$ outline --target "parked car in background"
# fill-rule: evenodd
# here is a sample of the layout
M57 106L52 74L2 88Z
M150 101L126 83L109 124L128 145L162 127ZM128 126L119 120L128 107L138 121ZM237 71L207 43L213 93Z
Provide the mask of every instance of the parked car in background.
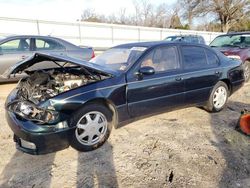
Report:
M4 38L0 40L0 82L4 82L18 80L25 75L18 74L11 79L7 80L2 77L2 76L6 69L20 61L25 59L35 53L40 52L67 56L76 58L84 60L89 60L95 56L94 52L91 47L87 47L81 48L64 40L58 38L47 36L40 36L24 35L19 36L12 36ZM39 66L46 68L47 66L51 66L51 63L45 62Z
M24 71L34 64L40 64L47 60L52 64L58 64L57 68L28 72L29 76L21 80L16 88L9 95L6 102L6 118L14 134L14 138L19 149L32 154L42 154L62 149L70 145L80 151L89 151L100 147L108 138L113 126L117 128L126 122L136 118L170 110L192 106L204 107L211 112L218 112L225 107L228 97L244 84L244 78L243 69L240 62L227 58L221 53L205 45L192 44L180 42L171 42L162 41L158 42L150 42L126 44L117 46L92 59L90 63L60 55L36 54L32 57L10 68L6 76ZM73 66L64 66L66 61Z
M218 36L210 43L210 47L217 49L223 53L223 54L232 59L240 60L243 64L244 69L245 73L245 80L248 82L250 78L250 32L238 32L236 33L230 33Z
M175 36L170 36L164 39L164 40L169 41L180 41L190 43L205 44L205 41L203 37L199 35L177 35Z

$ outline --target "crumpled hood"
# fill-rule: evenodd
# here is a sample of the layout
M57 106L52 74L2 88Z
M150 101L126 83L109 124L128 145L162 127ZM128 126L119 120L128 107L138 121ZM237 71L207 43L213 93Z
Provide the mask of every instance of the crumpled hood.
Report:
M66 56L58 55L54 54L36 53L35 54L28 58L12 66L4 72L3 76L6 78L9 78L11 74L14 74L19 73L27 69L35 64L40 63L44 61L66 62L70 63L74 65L85 67L85 68L93 70L97 72L106 74L111 75L116 75L119 73L115 71L107 68L108 67L101 66L90 62L77 59ZM47 67L43 68L46 69L46 68Z

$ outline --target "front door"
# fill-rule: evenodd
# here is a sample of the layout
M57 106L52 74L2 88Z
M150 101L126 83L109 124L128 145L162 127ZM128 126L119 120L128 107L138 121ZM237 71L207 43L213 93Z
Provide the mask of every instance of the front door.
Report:
M31 51L30 50L30 39L28 38L18 38L20 39L16 39L10 40L5 42L0 45L0 65L1 67L0 72L0 76L10 67L15 64L19 62L32 55ZM16 76L18 77L22 76L17 74Z
M127 87L127 100L129 112L132 117L135 117L153 113L159 112L163 110L171 109L182 105L184 98L184 83L181 77L182 72L181 65L179 60L178 49L176 46L162 46L152 50L139 62L135 69L128 73L127 80L128 80ZM154 67L155 73L151 75L144 75L138 76L137 72L138 72L140 68L145 66Z
M55 40L49 38L43 37L39 37L35 38L32 38L32 49L33 53L42 53L51 54L62 55L66 55L66 50L64 46L59 43ZM44 62L37 64L36 64L29 68L29 70L36 70L40 69L55 68L59 66L50 61L44 61Z

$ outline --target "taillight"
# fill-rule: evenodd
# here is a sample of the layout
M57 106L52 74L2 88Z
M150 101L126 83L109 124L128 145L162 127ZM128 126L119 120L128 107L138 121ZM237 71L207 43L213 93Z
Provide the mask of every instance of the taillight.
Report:
M95 57L95 54L93 49L91 59Z

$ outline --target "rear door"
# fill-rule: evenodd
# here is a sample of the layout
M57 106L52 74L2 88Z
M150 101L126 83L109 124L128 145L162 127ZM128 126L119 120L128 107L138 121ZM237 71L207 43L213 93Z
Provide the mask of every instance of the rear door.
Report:
M32 38L32 49L33 53L43 53L61 55L66 55L66 50L64 46L60 43L55 40L49 38L37 37L36 38ZM58 66L55 64L49 61L50 62L45 62L38 64L35 65L29 68L29 70L35 70L45 68L53 68Z
M182 71L180 62L179 57L178 48L175 46L171 46L166 46L158 47L152 50L138 63L137 67L130 72L127 77L128 82L127 91L127 99L129 112L132 117L136 117L144 115L158 112L169 109L172 109L181 105L183 105L184 97L184 82L180 79ZM136 74L142 66L152 66L155 70L155 74L151 75L145 75L139 79Z
M190 105L202 103L208 100L211 90L214 86L219 80L222 74L221 69L219 66L219 60L216 54L212 51L204 47L198 46L182 45L181 48L182 58L182 62L184 69L184 73L185 73L183 78L185 82L185 88L186 92L185 99L185 104Z
M32 55L32 53L30 50L30 38L17 38L15 39L9 40L1 44L0 45L0 75L1 75L10 67L16 63L19 62ZM15 76L19 76L21 75L17 75Z

